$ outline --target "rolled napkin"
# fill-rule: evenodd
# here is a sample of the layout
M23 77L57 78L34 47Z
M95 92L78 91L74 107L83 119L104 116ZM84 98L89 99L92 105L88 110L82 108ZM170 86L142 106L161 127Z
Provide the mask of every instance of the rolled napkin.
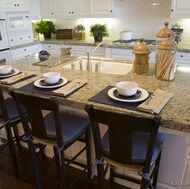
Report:
M34 75L34 73L30 71L25 71L27 72L23 72L14 76L4 79L0 80L0 83L5 84L11 84L21 80L30 76Z
M66 85L60 88L53 91L52 92L59 95L64 96L65 96L71 93L79 88L80 88L87 83L87 80L77 79L75 79Z
M153 94L153 96L148 98L148 99L137 107L137 109L138 109L145 112L152 113L152 114L154 113L159 114L160 112L169 100L172 98L173 94L166 92L168 91L162 91L164 90L157 89Z

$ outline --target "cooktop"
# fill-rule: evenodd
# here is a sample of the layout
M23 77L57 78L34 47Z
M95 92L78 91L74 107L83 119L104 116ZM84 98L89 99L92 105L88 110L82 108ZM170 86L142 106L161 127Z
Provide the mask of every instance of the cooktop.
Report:
M113 44L128 44L137 45L139 43L139 39L124 40L119 40L121 39L114 41L113 40ZM144 39L143 43L147 45L158 45L159 43L159 41L155 40Z

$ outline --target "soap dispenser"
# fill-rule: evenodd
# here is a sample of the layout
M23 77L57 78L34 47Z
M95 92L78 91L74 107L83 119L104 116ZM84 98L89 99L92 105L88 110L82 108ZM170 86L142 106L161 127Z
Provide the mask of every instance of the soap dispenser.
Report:
M172 40L170 39L171 35L171 33L168 33L167 36L167 38L158 45L156 51L155 73L157 78L163 80L173 80L174 78L175 61L177 52L177 47L176 43Z
M140 38L139 40L139 44L135 46L132 52L134 55L135 53L135 58L133 62L133 69L132 69L134 73L139 74L147 74L147 73L149 70L149 55L151 52L151 51L148 46L147 46L143 43L144 39L145 38Z

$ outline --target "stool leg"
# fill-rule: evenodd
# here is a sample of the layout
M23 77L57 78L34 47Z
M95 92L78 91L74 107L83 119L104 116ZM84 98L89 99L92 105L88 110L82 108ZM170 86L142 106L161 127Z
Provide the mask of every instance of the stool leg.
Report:
M86 156L87 160L88 172L88 178L90 179L92 172L92 161L91 163L92 159L91 146L91 137L90 133L91 135L90 131L90 127L89 127L86 132L85 136L86 146Z
M12 125L14 133L16 142L18 148L21 148L22 147L20 141L20 137L19 137L17 125L14 125L13 127Z
M14 147L13 138L12 134L11 129L10 123L9 122L6 126L5 124L5 129L7 134L7 138L10 152L11 160L13 168L13 170L15 177L19 177L18 170L18 164L15 151Z

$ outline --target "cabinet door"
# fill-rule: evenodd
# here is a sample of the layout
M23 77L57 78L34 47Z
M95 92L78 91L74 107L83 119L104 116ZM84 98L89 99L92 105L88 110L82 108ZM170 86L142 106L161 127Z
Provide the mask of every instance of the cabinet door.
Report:
M190 16L190 1L188 0L172 0L171 3L171 13L170 17L175 18L186 18Z
M54 1L52 0L40 0L41 6L42 17L45 18L50 18L55 16L55 14Z
M75 15L73 16L78 15L89 15L90 11L90 1L88 0L72 0L72 13Z
M71 0L55 0L54 4L55 6L55 14L57 17L62 16L71 16L73 13L71 6Z
M15 10L13 11L17 10L28 10L29 8L29 0L0 0L0 5L1 5L0 7L3 9Z
M30 14L31 19L34 20L39 20L41 18L40 11L40 5L39 0L29 0Z
M91 0L91 14L94 15L112 15L113 9L113 0Z

